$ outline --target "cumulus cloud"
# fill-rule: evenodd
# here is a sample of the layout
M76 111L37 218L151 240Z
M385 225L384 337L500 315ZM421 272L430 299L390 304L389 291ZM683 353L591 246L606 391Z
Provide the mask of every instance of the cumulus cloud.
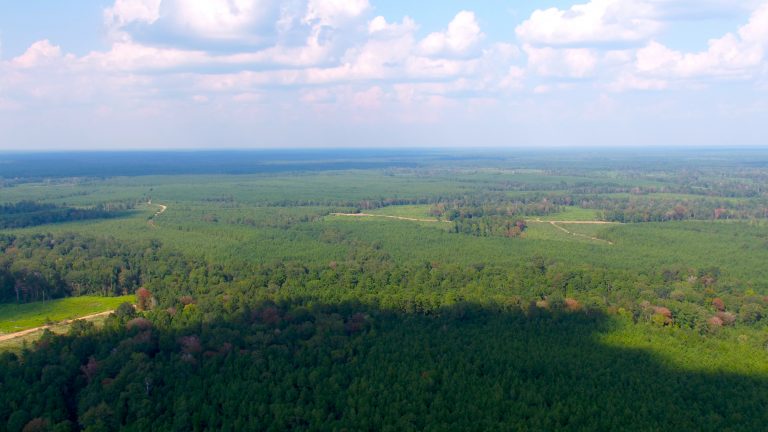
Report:
M272 32L279 10L276 3L272 0L164 0L162 4L163 16L159 19L167 22L157 24L165 24L177 34L187 33L205 39L232 41L251 37L260 33L267 33Z
M474 13L470 11L460 11L453 19L448 26L447 30L440 32L435 32L428 35L420 44L423 53L428 56L461 56L470 53L484 37Z
M561 79L588 78L601 79L595 86L615 91L638 90L658 90L671 88L673 81L683 87L701 85L701 80L734 79L756 79L766 65L766 49L768 45L768 3L763 0L732 2L721 0L706 0L694 2L687 0L591 0L566 9L554 8L536 10L526 20L516 27L516 34L528 59L528 72L543 78ZM740 13L746 8L751 8L750 20L735 31L708 41L707 49L699 52L687 52L669 47L662 42L666 30L681 20L710 19L718 15ZM540 88L550 91L560 87L552 83L543 83Z
M126 25L137 22L146 23L153 23L160 17L160 5L162 0L116 0L113 6L105 9L104 14L106 24L110 27L115 28L120 28Z
M636 65L637 73L674 79L708 76L709 77L740 78L751 77L758 73L764 64L766 51L768 47L768 2L755 10L746 24L740 27L736 33L728 33L721 37L709 41L707 50L694 53L686 53L671 49L656 41L651 42L637 52Z
M566 10L554 8L536 10L530 17L516 28L515 32L520 39L528 44L557 46L572 45L591 45L602 44L635 43L642 41L659 32L662 26L658 19L657 9L653 2L633 0L594 0L583 4L577 4Z
M354 25L368 13L370 6L367 0L296 0L290 1L268 0L116 0L115 4L104 12L105 22L115 40L130 40L149 45L178 47L219 51L239 52L276 45L328 44L333 38L334 33Z
M309 0L304 21L310 23L318 23L325 26L338 27L361 16L370 9L370 5L367 0Z
M214 0L207 2L188 0L117 0L104 13L106 26L116 35L109 50L97 51L78 58L62 54L61 49L44 40L30 48L29 52L15 61L15 67L43 62L45 58L65 58L68 70L88 71L89 80L113 84L118 78L141 92L154 87L152 99L171 95L178 100L212 103L221 95L241 104L250 101L265 103L275 87L284 87L300 101L316 103L333 101L362 109L373 109L398 100L395 87L413 82L412 91L430 95L413 99L425 103L448 94L471 97L494 91L520 90L525 73L523 69L509 64L520 55L514 44L500 43L482 47L483 36L474 13L462 10L448 23L444 31L431 34L421 41L416 38L418 26L412 18L404 17L399 21L388 21L384 16L368 17L371 7L367 0L297 0L289 2L262 0ZM334 86L345 86L344 97L329 97L328 90ZM221 51L212 42L223 41L235 50ZM265 46L248 44L258 38L269 43Z
M535 47L527 44L523 49L528 57L528 67L537 74L541 76L551 77L583 78L591 75L594 71L598 62L597 56L593 50L585 48L567 48Z
M52 44L49 40L45 39L34 43L21 55L11 60L11 65L20 68L31 68L45 66L50 66L62 59L63 55L60 47Z
M473 11L460 11L440 28L421 29L413 18L374 16L375 7L365 0L117 0L104 11L104 23L111 36L109 48L76 57L49 40L38 41L16 58L0 62L0 108L17 110L43 100L88 105L129 107L137 112L159 112L171 105L205 107L245 106L249 104L292 110L301 105L331 112L338 107L353 111L398 112L398 107L409 106L408 116L418 118L418 108L489 106L492 101L511 100L516 96L583 88L617 91L673 89L675 83L707 77L714 79L753 78L763 86L768 79L765 53L768 42L768 3L753 10L747 23L732 32L710 41L707 50L690 53L667 47L662 30L682 13L672 5L694 0L593 0L564 9L553 8L534 11L507 40L489 41ZM707 10L725 10L726 0L706 0Z
M683 20L710 19L737 14L745 10L754 9L757 0L744 0L736 2L729 0L591 0L585 3L576 4L567 9L551 8L535 10L529 18L516 27L515 33L522 42L535 45L564 46L636 45L641 44L658 35L671 23Z

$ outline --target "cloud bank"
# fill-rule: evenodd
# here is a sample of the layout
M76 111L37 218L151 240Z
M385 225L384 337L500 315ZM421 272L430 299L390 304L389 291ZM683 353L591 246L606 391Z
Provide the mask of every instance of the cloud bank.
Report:
M762 93L768 85L768 2L740 2L747 19L731 31L707 41L703 50L688 51L668 45L664 36L681 20L705 20L734 8L733 2L652 0L593 0L563 8L541 8L516 21L508 17L508 39L490 38L483 29L483 19L471 10L458 10L442 28L425 29L410 16L385 17L367 0L118 0L102 11L107 48L76 57L50 39L36 41L21 55L0 62L0 111L28 127L44 114L66 118L75 110L84 117L124 126L149 119L169 130L204 119L214 128L218 122L228 125L278 124L281 128L300 120L317 127L351 122L360 125L436 125L454 118L482 117L499 123L507 112L519 114L514 121L535 121L535 114L557 118L557 110L570 110L570 116L594 117L602 105L615 108L617 100L655 92L691 92L737 84ZM31 136L19 127L7 133L10 140ZM552 101L552 94L573 94L558 101ZM579 100L595 101L587 105L572 102Z

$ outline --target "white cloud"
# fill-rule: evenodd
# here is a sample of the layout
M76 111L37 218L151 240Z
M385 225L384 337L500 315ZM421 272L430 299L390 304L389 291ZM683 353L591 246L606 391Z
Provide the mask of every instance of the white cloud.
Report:
M52 44L49 40L45 39L34 43L21 55L11 60L11 64L16 67L23 68L29 68L45 66L49 66L56 62L60 61L63 57L62 52L60 47Z
M470 11L460 11L453 19L448 26L447 30L443 32L435 32L428 35L425 39L420 42L420 46L423 53L428 56L465 55L472 51L484 37L474 13Z
M640 77L630 73L623 73L607 86L608 89L615 92L620 92L634 90L662 90L667 89L669 85L668 81L661 79L646 78Z
M702 77L747 78L755 76L764 65L766 50L768 46L768 2L752 12L747 24L740 27L736 33L728 33L721 37L708 41L708 50L695 53L685 53L671 49L653 40L637 52L636 69L638 73L658 77L666 77L674 79Z
M764 47L768 44L768 3L764 3L751 14L749 22L738 30L738 34L741 39L747 43L758 44Z
M155 22L160 16L160 5L162 0L116 0L112 7L105 9L104 14L105 20L108 26L118 28L134 22L151 23Z
M44 100L65 106L72 103L114 106L117 114L124 105L149 113L194 101L199 110L216 107L225 111L228 103L244 108L249 104L292 110L301 105L319 110L397 111L400 105L410 107L407 116L418 117L418 108L486 106L521 95L535 99L535 94L576 88L605 91L660 90L679 87L678 83L704 76L718 78L751 77L766 83L765 49L768 45L768 4L754 11L748 22L733 32L711 41L707 50L687 54L654 41L672 0L595 0L566 10L552 9L535 13L516 30L524 44L487 42L473 11L460 11L442 30L418 39L419 27L409 16L394 20L372 15L369 0L295 0L288 2L267 0L117 0L104 14L108 27L122 36L112 39L110 49L76 57L47 40L36 42L24 54L0 64L0 84L3 109L44 106Z
M360 91L355 93L352 99L352 106L364 109L373 110L381 107L386 95L383 89L377 85L370 88L362 91Z
M534 11L530 17L516 28L515 32L520 39L528 44L541 45L590 45L640 42L659 32L662 26L657 17L657 10L653 2L633 0L593 0L587 3L574 5L568 10L553 8Z
M273 27L279 12L276 2L272 0L165 0L162 5L163 19L167 19L169 24L177 34L188 33L195 36L207 39L231 41L249 37L254 33L274 32Z
M530 45L526 45L522 48L528 57L528 68L540 76L549 77L584 78L592 75L596 68L598 61L597 56L593 50L585 48L558 48L546 47L538 48Z
M386 19L382 16L378 16L369 22L368 27L368 33L373 37L393 37L407 35L412 35L418 28L414 20L409 17L404 17L402 23L388 23Z
M309 0L304 21L312 24L317 23L324 26L338 27L361 16L370 9L370 5L367 0Z

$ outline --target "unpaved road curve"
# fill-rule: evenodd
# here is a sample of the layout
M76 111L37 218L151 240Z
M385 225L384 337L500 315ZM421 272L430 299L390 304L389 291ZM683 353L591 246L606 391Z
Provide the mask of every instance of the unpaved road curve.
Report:
M398 216L384 215L361 213L332 213L329 215L336 216L359 217L373 217L388 218L392 219L422 222L438 223L439 222L450 223L450 221L431 219L424 219L405 217Z
M580 233L572 232L561 226L558 224L592 224L607 225L618 224L617 222L597 221L543 221L539 219L536 219L529 222L544 223L549 223L554 227L568 234L575 236L584 238L595 241L606 243L612 246L614 243L608 240L603 239L595 237Z
M77 320L86 320L96 318L102 316L108 315L114 312L114 310L109 310L111 311L106 311L64 321L50 325L46 325L25 330L13 333L6 334L0 335L0 342L2 342L37 332L56 325L69 324Z
M154 213L154 214L147 223L152 227L154 228L156 227L155 220L156 218L167 210L167 205L157 204L159 207L158 211Z
M603 225L618 224L617 222L597 221L569 221L565 220L561 221L543 221L539 219L533 219L528 222L543 223L548 223L567 234L613 245L614 243L608 240L598 238L570 231L558 224L598 224ZM437 223L438 222L450 223L450 221L431 219L424 219L396 216L361 213L331 213L332 216L361 217L377 217L411 221Z

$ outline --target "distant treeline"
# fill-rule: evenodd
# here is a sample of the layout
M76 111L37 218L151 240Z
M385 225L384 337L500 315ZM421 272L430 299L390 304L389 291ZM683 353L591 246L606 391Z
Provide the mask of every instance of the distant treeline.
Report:
M602 210L602 220L627 223L636 222L659 222L681 220L758 219L768 218L768 202L762 201L755 201L733 202L722 199L644 199L622 198L608 198L597 197L589 199L584 199L581 203L582 207Z
M20 228L55 223L112 217L123 211L133 208L133 203L121 203L99 204L90 208L78 208L28 201L23 201L16 203L0 204L0 229Z
M56 153L32 153L0 154L0 162L3 168L0 172L0 178L12 179L21 178L29 180L72 177L99 177L198 174L241 174L299 172L313 172L333 170L390 168L395 167L418 167L425 156L434 153L430 151L378 150L304 150L204 151L100 152Z

